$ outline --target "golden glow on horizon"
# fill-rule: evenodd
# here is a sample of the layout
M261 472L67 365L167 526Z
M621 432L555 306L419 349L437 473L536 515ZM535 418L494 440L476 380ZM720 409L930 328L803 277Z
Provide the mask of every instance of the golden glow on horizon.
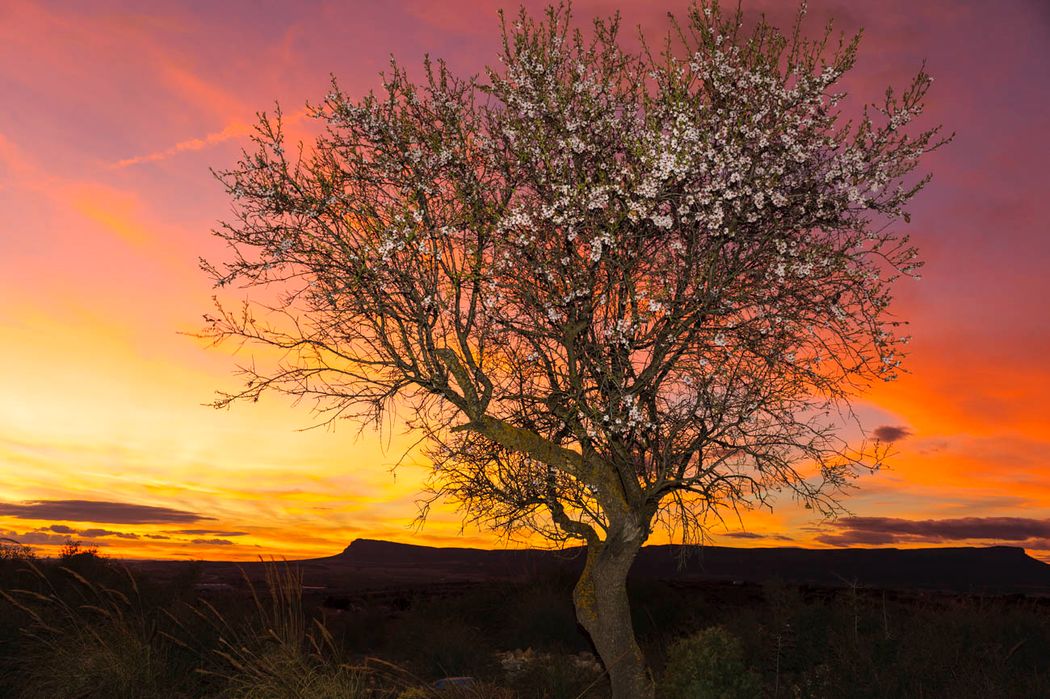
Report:
M209 232L231 209L207 168L233 166L258 111L280 98L292 136L309 135L303 102L323 97L331 71L354 96L374 86L391 50L410 63L426 52L449 57L455 70L476 71L495 55L493 4L479 18L460 0L439 4L411 3L367 9L283 7L262 18L251 4L196 8L111 2L62 8L18 0L0 7L0 72L6 92L0 128L0 506L47 500L91 500L167 508L201 515L201 520L144 524L0 516L0 536L24 537L51 553L69 531L105 530L109 534L78 538L119 556L230 559L332 555L358 536L449 545L500 546L494 535L462 527L450 507L437 507L422 531L412 526L426 465L411 460L393 475L389 470L413 439L397 433L356 435L357 425L306 431L312 416L276 398L219 412L203 406L218 388L235 386L235 356L176 333L196 330L214 292L196 266L199 255L221 260L222 248ZM1035 73L1041 42L997 39L977 10L961 13L944 1L917 8L923 17L858 9L854 18L868 27L853 88L871 95L910 76L925 54L936 79L932 117L961 132L960 139L930 164L937 177L920 199L912 231L930 261L927 281L902 288L900 315L914 321L910 374L895 384L876 386L858 407L866 426L904 426L913 434L897 443L891 470L863 478L847 505L856 515L924 520L969 517L1050 518L1050 365L1050 333L1045 306L1050 284L1042 273L1047 245L1034 192L1048 180L1032 144L1044 141L1036 115L1046 112L1047 96L1010 82L1016 101L999 99L1004 81ZM757 511L726 523L766 538L717 537L723 545L820 545L813 515L783 499L775 512ZM624 5L625 25L662 26L664 7L598 0L577 7L580 16ZM1012 28L1002 36L1035 36L1039 23L1018 6L998 17ZM989 78L979 56L997 55L1004 67ZM1050 539L1030 551L1050 561ZM959 37L968 37L975 50L959 55ZM834 7L814 2L817 15ZM946 540L945 545L992 542Z

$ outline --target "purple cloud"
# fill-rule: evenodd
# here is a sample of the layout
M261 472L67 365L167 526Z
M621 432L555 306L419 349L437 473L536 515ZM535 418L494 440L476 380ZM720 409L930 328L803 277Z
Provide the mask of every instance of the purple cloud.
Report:
M895 535L881 532L870 532L858 530L849 530L844 532L835 534L825 534L815 537L816 540L826 544L837 546L870 545L876 545L897 543L898 539Z
M116 531L98 528L94 528L79 530L73 528L65 525L52 525L36 530L39 532L52 532L69 536L69 537L78 536L88 538L117 537L127 539L140 539L139 535L134 533Z
M907 426L896 426L884 425L876 428L873 432L874 437L880 441L888 443L896 442L912 435L912 431Z
M753 532L743 531L739 531L735 532L728 532L722 535L729 537L743 539L772 539L789 541L793 538L782 534L761 534Z
M99 522L120 524L184 523L215 519L197 513L170 508L117 502L74 500L41 500L19 503L0 503L0 514L21 519L26 519Z
M887 517L844 517L830 524L842 531L818 535L816 540L829 544L843 546L862 544L872 545L905 542L922 542L939 543L948 541L987 540L1021 543L1037 548L1034 544L1050 540L1050 519L1041 519L1010 517L976 517L918 520Z
M34 546L39 545L54 545L58 546L63 545L70 541L71 537L67 535L57 534L39 530L20 533L13 531L4 531L0 530L0 538L16 541L21 544ZM96 545L103 546L104 542L92 542L92 546Z
M88 529L77 532L80 536L87 538L116 537L127 539L140 539L139 535L132 533L115 531L95 528L93 529Z
M846 529L889 533L906 536L937 540L992 539L1018 541L1030 538L1050 538L1050 519L1038 519L1011 517L974 517L943 519L913 520L885 517L847 517L836 521L836 526Z

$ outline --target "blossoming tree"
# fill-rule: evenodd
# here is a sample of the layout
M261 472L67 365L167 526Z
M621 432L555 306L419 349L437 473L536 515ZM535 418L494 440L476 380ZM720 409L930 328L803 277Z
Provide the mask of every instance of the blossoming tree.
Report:
M849 123L841 117L836 85L854 62L857 43L781 33L763 20L745 32L741 13L723 13L714 0L698 0L682 21L674 21L662 50L622 48L616 18L597 21L587 35L570 29L570 12L558 7L537 20L522 12L504 32L500 66L468 80L429 60L418 83L394 63L379 93L353 100L336 85L311 115L323 123L323 135L289 153L278 117L262 117L253 147L233 169L219 174L236 204L236 217L216 232L229 243L232 260L206 267L220 286L236 283L265 293L236 311L219 306L203 333L217 341L236 339L280 350L282 361L244 368L244 385L216 401L219 407L272 390L314 401L322 420L378 418L393 401L408 407L432 457L434 490L460 503L469 517L508 531L528 529L556 540L585 543L587 560L574 594L578 620L591 636L618 699L652 696L652 685L632 629L624 579L641 545L660 522L688 537L723 509L764 504L772 492L787 489L808 506L831 513L847 477L879 461L842 438L839 416L866 383L895 377L905 339L888 311L893 281L917 270L916 251L890 225L927 180L911 176L921 155L942 143L937 129L912 129L931 79L922 71L900 95L891 91Z

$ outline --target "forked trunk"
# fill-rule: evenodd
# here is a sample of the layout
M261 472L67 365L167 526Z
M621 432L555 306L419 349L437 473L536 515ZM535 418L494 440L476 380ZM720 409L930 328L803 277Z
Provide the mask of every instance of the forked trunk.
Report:
M642 543L641 537L626 537L618 534L599 544L588 546L585 568L575 588L574 597L577 619L590 636L610 679L613 699L653 699L654 688L643 656L635 638L626 588L626 576Z

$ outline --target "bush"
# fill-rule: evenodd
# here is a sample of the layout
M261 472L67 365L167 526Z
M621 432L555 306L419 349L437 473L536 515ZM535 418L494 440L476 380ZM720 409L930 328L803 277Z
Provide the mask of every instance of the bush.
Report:
M420 613L398 619L393 623L386 654L390 659L404 664L423 677L432 678L467 675L472 676L492 676L495 664L488 641L477 628L454 617L427 616Z
M746 664L740 641L721 626L707 628L692 636L678 640L669 649L667 662L661 684L660 696L669 699L750 699L761 695L761 679Z
M289 564L271 561L265 565L266 592L262 595L245 575L254 606L251 615L237 627L214 606L202 600L219 635L218 647L213 650L224 662L225 667L217 672L228 687L224 695L230 699L358 699L388 695L371 692L374 675L365 668L341 662L340 653L327 627L319 620L308 618L302 605L302 570Z
M115 569L102 568L106 561L86 552L77 552L67 559L70 564L87 565L125 584L112 586L86 578L71 567L60 566L44 567L31 561L27 561L26 582L38 589L0 590L0 595L7 605L7 613L22 620L23 641L18 656L9 662L0 696L13 696L22 699L60 699L70 697L105 697L115 699L136 699L147 696L159 698L181 696L174 673L168 673L171 647L158 633L157 614L146 610L134 580L125 570L126 578L121 581Z
M505 648L524 648L528 647L566 652L581 651L590 647L588 640L578 627L572 600L572 585L558 580L542 580L530 585L515 586L504 602L507 610L498 634L498 643Z
M32 548L15 540L0 537L0 561L18 561L35 560L36 556Z

